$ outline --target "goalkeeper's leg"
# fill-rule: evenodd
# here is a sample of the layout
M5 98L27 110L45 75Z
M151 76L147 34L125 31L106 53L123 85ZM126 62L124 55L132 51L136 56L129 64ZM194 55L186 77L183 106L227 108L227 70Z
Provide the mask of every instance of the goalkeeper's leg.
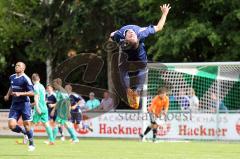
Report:
M151 125L149 125L146 129L143 134L140 134L140 137L142 141L145 141L145 136L152 130L157 128L156 118L154 114L152 113L148 113L150 118Z
M153 142L156 142L157 129L158 128L154 126L153 129Z

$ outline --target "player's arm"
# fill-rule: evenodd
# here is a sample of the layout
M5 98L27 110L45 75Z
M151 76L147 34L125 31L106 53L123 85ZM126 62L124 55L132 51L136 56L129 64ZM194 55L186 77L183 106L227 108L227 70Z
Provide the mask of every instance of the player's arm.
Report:
M158 32L162 30L166 20L169 10L171 9L170 4L165 4L161 6L160 5L161 12L162 10L162 15L157 25L155 27L154 25L155 32Z
M79 103L76 104L72 106L71 105L71 110L73 110L77 108L78 104Z
M50 114L50 116L52 116L53 117L55 113L56 109L57 111L58 106L57 102L59 101L56 99L56 103L51 105L55 105L54 106Z
M13 97L14 96L18 96L16 97L21 96L34 96L34 90L32 82L29 80L25 79L25 82L26 86L25 84L26 90L25 92L12 92Z
M71 103L69 101L68 108L68 113L67 111L68 114L67 115L70 120L71 116Z
M52 108L56 107L57 104L55 103L53 104L48 104L50 108Z
M71 104L69 102L69 109L68 113L70 114L71 108Z
M76 99L77 103L75 105L71 106L72 111L73 110L77 108L82 102L81 100L83 100L79 97L76 97Z
M118 43L120 42L120 39L124 39L124 37L120 31L118 30L115 31L110 34L109 40L112 41L114 41Z
M55 113L56 109L56 107L54 107L50 113L50 116L53 117Z
M109 41L113 41L114 39L113 40L114 34L117 32L115 31L110 34Z
M41 114L41 110L39 106L39 94L35 94L34 97L34 104L36 105L34 105L38 114Z
M39 106L39 102L40 92L38 88L39 87L35 87L34 85L34 105L35 109L39 115L40 114L42 113L40 107Z
M84 99L81 99L79 102L79 104L80 108L84 108L85 107L85 103Z
M33 91L30 91L26 92L12 92L13 97L14 96L18 96L16 97L21 96L34 96L34 92Z
M166 103L163 110L162 114L165 116L166 116L169 108L169 98L167 97Z
M12 90L10 86L7 93L4 97L4 100L7 101L8 101L11 94L12 94Z
M155 106L157 101L157 97L155 96L152 100L151 104L148 108L148 112L155 114L156 113L155 110L154 106Z
M36 105L35 102L35 101L31 103L31 107L34 107Z

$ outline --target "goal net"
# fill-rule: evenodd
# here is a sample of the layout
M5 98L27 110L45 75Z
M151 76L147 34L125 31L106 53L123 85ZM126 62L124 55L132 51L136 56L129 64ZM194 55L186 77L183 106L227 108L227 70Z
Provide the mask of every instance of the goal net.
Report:
M148 66L147 95L145 104L149 105L152 99L156 94L158 88L163 87L167 87L169 91L168 93L170 101L170 105L169 110L174 111L185 111L211 113L223 112L240 111L240 62L211 62L209 63L149 63Z

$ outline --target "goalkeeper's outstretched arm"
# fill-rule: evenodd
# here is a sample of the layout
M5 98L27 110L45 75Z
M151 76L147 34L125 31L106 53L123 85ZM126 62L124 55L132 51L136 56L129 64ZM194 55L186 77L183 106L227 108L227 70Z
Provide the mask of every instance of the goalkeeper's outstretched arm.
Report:
M162 10L162 15L157 25L155 26L154 27L155 31L158 32L162 30L166 20L166 18L170 9L171 9L170 4L165 4L161 6L160 5L161 12Z

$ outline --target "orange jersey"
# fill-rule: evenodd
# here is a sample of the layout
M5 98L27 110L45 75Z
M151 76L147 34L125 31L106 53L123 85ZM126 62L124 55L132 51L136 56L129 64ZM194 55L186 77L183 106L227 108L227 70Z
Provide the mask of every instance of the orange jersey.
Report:
M159 116L164 108L165 112L169 111L168 110L169 104L169 99L167 95L164 99L160 99L160 97L158 95L154 97L152 101L150 106L148 107L148 111L156 115L157 116Z

